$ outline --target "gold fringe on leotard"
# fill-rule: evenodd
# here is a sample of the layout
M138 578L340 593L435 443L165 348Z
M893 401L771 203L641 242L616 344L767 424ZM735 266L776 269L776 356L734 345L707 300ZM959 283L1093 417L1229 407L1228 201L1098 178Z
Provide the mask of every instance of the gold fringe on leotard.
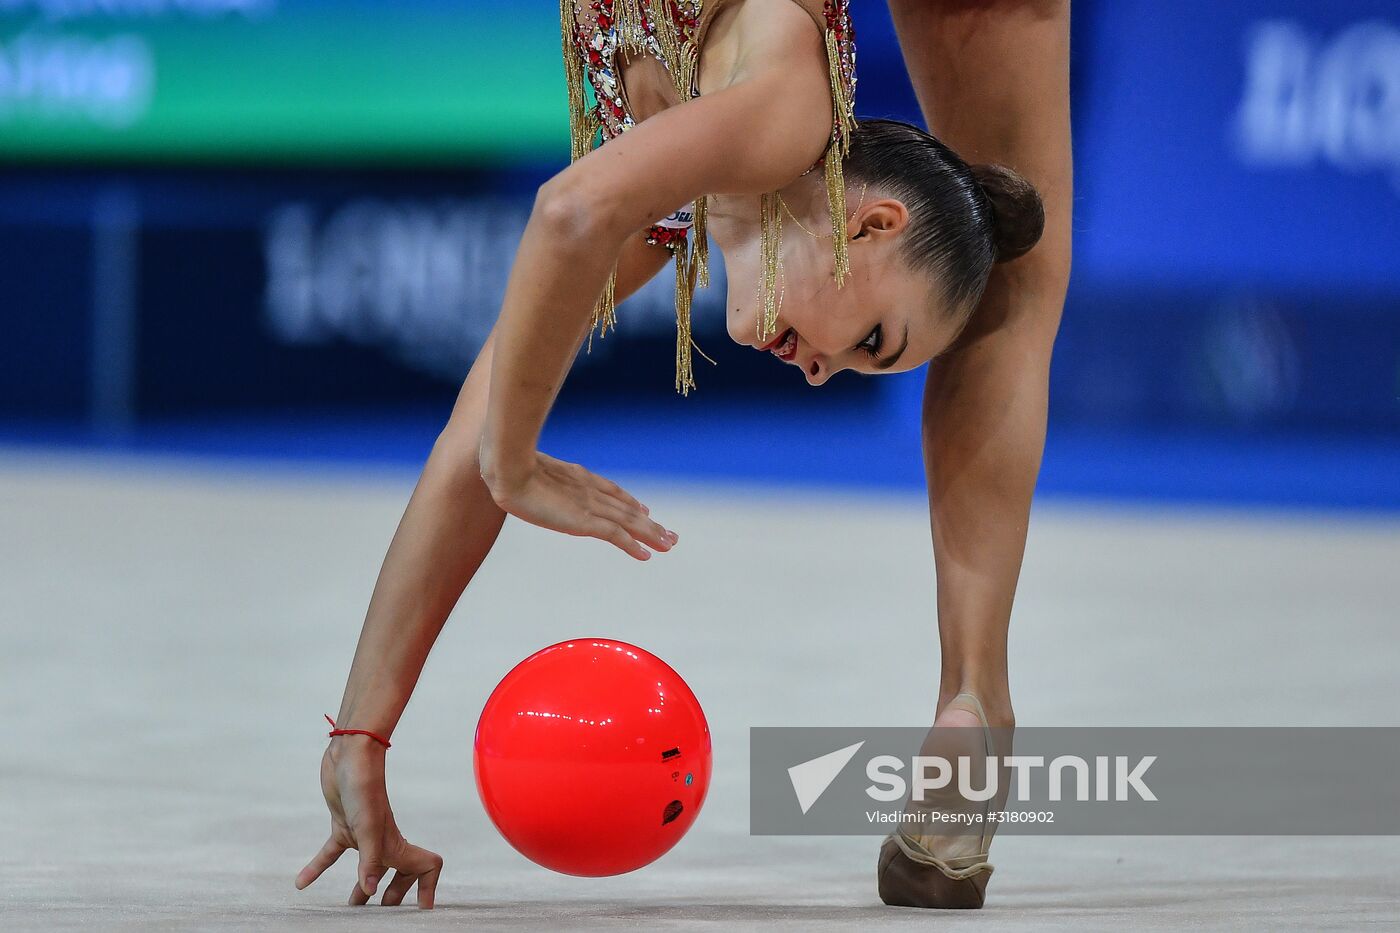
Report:
M700 196L694 203L692 236L693 244L693 260L696 266L696 286L700 288L709 287L708 250L708 242L706 230L707 212L707 196Z
M698 239L690 250L678 249L673 252L676 277L677 317L675 388L683 396L697 386L693 375L692 354L697 353L713 365L714 363L694 341L692 330L692 311L693 297L701 276L705 275L704 262L703 239ZM703 198L697 201L697 217L703 209ZM698 220L696 228L700 237L704 235Z
M706 231L707 201L706 195L695 199L688 247L675 248L677 329L676 360L676 389L683 395L688 395L689 390L696 387L692 363L692 350L710 362L714 363L694 341L691 318L694 296L697 287L709 287L708 256L708 240Z
M584 72L583 61L575 45L574 31L576 27L574 0L560 0L561 40L567 88L570 127L571 161L577 161L592 148L594 131L590 127L592 119L588 111L584 85Z
M697 51L694 46L683 42L679 31L664 4L660 10L653 9L653 20L660 19L653 33L678 97L682 101L691 99L694 95L694 82L697 60Z
M601 295L596 303L592 314L586 352L591 352L591 344L594 336L605 337L608 331L614 328L616 323L616 301L615 297L617 274L616 265L610 273Z
M684 249L676 249L674 255L676 300L676 333L675 390L684 396L696 385L693 374L692 357L693 340L691 315L695 285L695 265L691 256Z
M834 258L834 276L837 287L842 287L849 272L849 263L846 232L847 217L843 165L843 160L849 149L851 135L856 126L850 89L842 74L840 54L835 33L829 29L825 35L829 69L829 75L837 137L829 148L824 160L824 171L833 236Z
M760 313L757 318L757 339L765 344L776 332L777 316L780 309L782 220L778 192L771 192L761 196L760 204L761 218L760 241L760 258L762 270L759 295Z
M635 48L640 45L642 35L644 35L644 19L642 7L644 0L614 0L612 9L615 26L622 42L629 48Z

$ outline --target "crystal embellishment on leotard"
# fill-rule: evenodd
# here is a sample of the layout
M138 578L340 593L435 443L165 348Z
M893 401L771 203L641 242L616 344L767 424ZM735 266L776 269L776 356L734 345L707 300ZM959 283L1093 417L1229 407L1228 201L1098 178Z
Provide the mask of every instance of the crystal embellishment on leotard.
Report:
M697 98L696 73L704 13L702 0L560 0L561 35L569 100L571 156L574 160L634 127L620 76L619 56L650 55L665 67L681 100ZM844 231L846 216L842 164L855 123L852 106L855 78L854 32L849 15L849 0L825 0L823 16L834 113L831 141L822 162L834 236L834 276L839 287L849 271ZM693 233L653 225L646 233L648 243L670 249L675 261L677 292L676 389L684 395L694 386L690 313L695 288L708 286L708 245L705 231L706 201L703 197L695 203ZM763 199L761 242L765 244L758 327L762 333L775 327L781 289L781 219L776 207L776 191ZM602 336L615 324L615 269L593 311L593 332Z

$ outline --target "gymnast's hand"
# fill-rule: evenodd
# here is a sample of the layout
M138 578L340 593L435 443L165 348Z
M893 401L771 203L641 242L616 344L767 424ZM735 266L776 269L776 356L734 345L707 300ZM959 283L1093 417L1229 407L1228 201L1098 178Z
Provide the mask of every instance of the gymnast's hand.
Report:
M637 560L647 560L652 555L647 546L659 551L670 551L679 537L650 518L648 509L614 482L594 474L578 464L569 464L535 451L532 459L518 469L482 471L495 502L506 512L537 526L576 536L594 537L612 544Z
M348 849L359 850L358 882L348 898L351 906L365 905L376 891L387 868L396 870L381 899L382 906L399 906L416 881L418 885L417 904L420 909L431 909L444 860L439 855L409 843L398 829L388 800L384 772L384 748L365 736L344 736L335 738L323 757L321 769L322 790L331 814L331 836L295 879L298 891L310 885Z

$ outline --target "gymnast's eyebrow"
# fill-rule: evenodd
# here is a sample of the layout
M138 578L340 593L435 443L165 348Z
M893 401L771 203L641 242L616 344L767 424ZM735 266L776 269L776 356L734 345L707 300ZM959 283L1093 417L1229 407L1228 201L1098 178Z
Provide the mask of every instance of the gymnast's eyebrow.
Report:
M909 341L909 327L906 321L902 342L898 349L892 354L882 359L877 360L874 364L875 368L879 370L886 370L895 365L903 353L907 348Z

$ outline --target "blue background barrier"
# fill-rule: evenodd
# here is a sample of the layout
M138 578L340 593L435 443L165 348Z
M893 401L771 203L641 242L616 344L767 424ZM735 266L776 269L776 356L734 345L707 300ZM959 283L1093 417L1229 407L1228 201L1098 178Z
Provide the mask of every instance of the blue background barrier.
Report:
M1147 2L1075 3L1076 266L1052 377L1052 431L1042 486L1045 491L1226 501L1400 507L1400 13L1392 2ZM561 74L557 88L558 132L517 149L495 144L508 125L484 126L490 145L453 137L390 158L212 152L204 139L197 160L182 160L178 140L157 160L91 144L81 160L38 156L8 163L0 180L0 437L13 441L418 462L491 325L535 187L562 165L566 137ZM730 344L721 325L722 274L699 302L697 338L719 367L699 363L700 392L682 401L671 394L671 277L663 275L621 310L619 329L582 358L548 436L571 456L614 469L658 469L693 478L744 477L906 485L920 482L917 425L921 374L873 379L845 375L814 391L793 370ZM859 113L919 119L885 8L863 2L857 6L860 45ZM37 28L17 4L0 9L0 136L33 126L15 122L17 48ZM524 4L512 36L527 63L558 39ZM164 19L90 15L72 29L162 32L156 50L173 42ZM267 16L309 17L332 14L324 3L268 3ZM420 14L453 15L450 5L433 3ZM463 105L445 86L444 108Z

